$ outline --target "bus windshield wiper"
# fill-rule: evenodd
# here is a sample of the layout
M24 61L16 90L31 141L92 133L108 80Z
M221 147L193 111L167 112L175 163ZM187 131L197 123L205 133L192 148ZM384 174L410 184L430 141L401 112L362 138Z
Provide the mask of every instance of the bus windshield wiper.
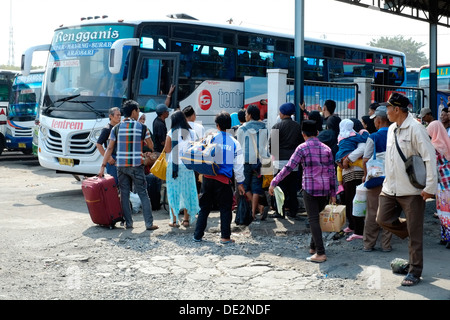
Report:
M59 108L62 105L66 102L70 100L74 99L80 96L80 94L76 94L78 95L74 95L62 98L50 103L48 107L43 111L48 114L55 109ZM57 106L55 106L56 102L57 104L58 102L62 102Z
M93 112L98 116L102 118L106 117L104 113L99 111L89 104L95 101L72 101L72 103L79 103L86 107L87 108L91 111Z

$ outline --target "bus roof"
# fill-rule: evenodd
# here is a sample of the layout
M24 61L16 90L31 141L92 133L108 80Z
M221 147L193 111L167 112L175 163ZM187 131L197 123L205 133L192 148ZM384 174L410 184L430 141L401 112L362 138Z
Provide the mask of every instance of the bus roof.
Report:
M68 28L92 25L117 24L124 25L130 25L137 26L143 23L153 22L156 23L185 24L214 28L226 29L236 31L261 34L269 36L285 38L295 39L295 35L293 34L279 32L267 29L258 29L230 24L224 24L205 22L197 20L191 19L158 18L157 19L139 20L131 20L111 19L109 18L85 20L76 25L66 26L62 26L56 29L57 30ZM349 47L356 49L366 50L376 52L401 56L405 56L404 52L389 49L385 49L366 45L361 45L331 41L324 39L305 37L304 40L307 41L334 46Z
M438 69L440 67L450 67L450 63L445 63L443 64L437 64ZM425 69L429 69L430 65L424 65L420 67L419 70Z

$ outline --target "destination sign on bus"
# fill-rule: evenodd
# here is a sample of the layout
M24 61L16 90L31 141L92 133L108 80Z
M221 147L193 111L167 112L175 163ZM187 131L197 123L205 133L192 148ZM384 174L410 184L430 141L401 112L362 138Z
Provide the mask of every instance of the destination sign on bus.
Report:
M70 29L64 29L56 32L53 40L51 52L63 52L66 57L88 56L92 56L102 49L109 49L116 40L123 38L129 38L134 36L134 28L129 26L111 25L113 26L89 26L82 29L76 28Z

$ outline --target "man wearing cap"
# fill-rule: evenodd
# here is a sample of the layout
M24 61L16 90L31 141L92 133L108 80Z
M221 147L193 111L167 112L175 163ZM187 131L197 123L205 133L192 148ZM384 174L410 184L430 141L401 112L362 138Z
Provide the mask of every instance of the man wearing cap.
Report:
M287 163L297 147L304 142L301 132L301 125L297 122L292 120L291 116L295 114L295 105L292 103L286 103L280 106L279 114L281 121L275 124L272 128L269 140L269 144L270 152L273 157L274 168L278 171L274 174L278 174ZM273 217L278 218L285 218L285 212L288 216L295 217L299 206L297 196L298 188L300 184L298 180L298 168L296 167L279 185L285 196L285 203L284 208L277 208L276 213Z
M373 158L374 150L376 158L384 161L386 148L388 128L391 124L387 116L387 104L378 104L377 108L369 118L374 119L374 124L377 130L377 131L368 136L363 157L364 176L363 181L367 181L367 162ZM363 236L363 251L368 252L373 251L380 232L380 227L376 221L376 217L378 208L378 200L382 189L382 185L384 180L384 176L379 177L373 177L364 185L368 188L367 197L367 206ZM382 251L387 252L391 251L391 243L392 233L386 230L382 230L381 241Z
M409 237L409 261L410 265L408 273L401 283L404 286L411 286L418 283L422 274L423 266L423 231L425 200L433 197L437 190L437 174L435 150L424 126L417 122L409 112L410 101L407 97L396 92L389 97L387 108L388 119L393 123L388 129L385 163L385 178L379 200L379 207L377 213L377 223L385 229L403 239ZM409 180L404 163L396 147L396 139L406 159L412 155L421 155L426 167L426 187L422 190L414 187ZM396 206L400 206L405 214L406 219L400 217Z
M297 166L302 165L303 169L303 177L302 181L303 197L312 235L309 253L313 255L306 260L319 263L327 260L324 247L319 219L319 214L329 202L336 203L336 191L334 158L330 148L321 142L317 137L318 133L315 121L311 120L305 120L302 124L302 134L305 142L299 145L295 150L289 161L272 181L269 190L270 195L274 195L274 188Z
M153 133L154 151L159 152L163 151L167 133L167 127L165 121L169 115L169 108L164 104L159 104L156 108L156 112L157 116L153 123Z
M432 114L432 112L430 108L423 108L420 113L420 117L425 124L427 125L431 122L435 120Z

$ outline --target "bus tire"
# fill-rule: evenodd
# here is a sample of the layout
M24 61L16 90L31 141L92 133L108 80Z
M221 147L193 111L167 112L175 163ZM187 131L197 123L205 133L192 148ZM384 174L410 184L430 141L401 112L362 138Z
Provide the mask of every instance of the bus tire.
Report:
M6 147L6 143L4 135L0 133L0 156Z
M32 149L22 149L22 153L25 155L31 155L33 153Z

